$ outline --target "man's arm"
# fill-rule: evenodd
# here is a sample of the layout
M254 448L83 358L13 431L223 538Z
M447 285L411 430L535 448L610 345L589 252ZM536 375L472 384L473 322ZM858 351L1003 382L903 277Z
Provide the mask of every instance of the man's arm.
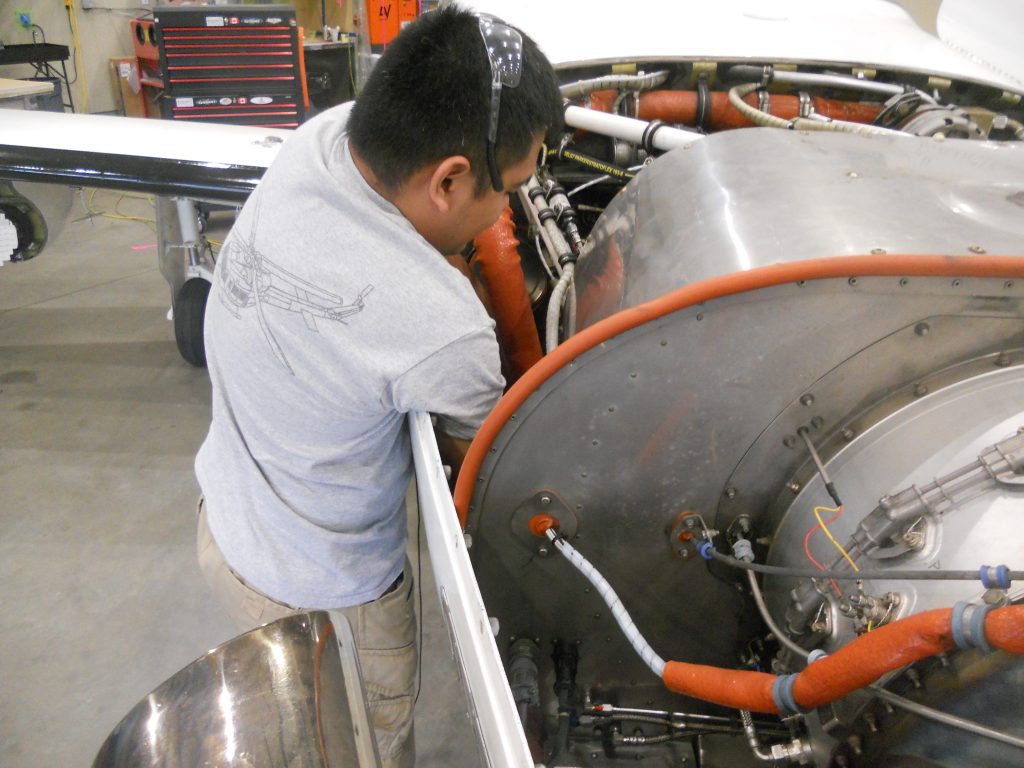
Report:
M472 269L465 257L459 254L445 256L446 261L462 273L470 282L478 298L490 317L494 318L494 313L490 296L486 286L474 269Z

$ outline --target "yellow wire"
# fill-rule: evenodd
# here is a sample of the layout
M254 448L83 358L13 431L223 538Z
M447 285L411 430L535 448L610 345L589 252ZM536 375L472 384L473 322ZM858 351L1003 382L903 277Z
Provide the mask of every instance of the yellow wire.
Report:
M154 225L156 219L139 216L133 216L117 213L113 213L95 210L93 204L97 190L95 188L90 191L88 200L85 206L88 214L92 216L97 216L116 220L133 221ZM125 195L122 195L115 204L115 211L117 211L117 207Z
M90 103L87 69L84 53L82 49L77 14L73 0L67 0L66 5L69 15L73 40L73 44L79 55L78 62L76 68L76 75L80 76L82 81L81 87L82 97L82 113L88 114Z
M840 508L834 508L822 506L816 506L814 509L814 514L818 522L821 529L850 565L855 572L859 572L859 568L839 542L836 540L828 529L821 515L821 511L838 512Z

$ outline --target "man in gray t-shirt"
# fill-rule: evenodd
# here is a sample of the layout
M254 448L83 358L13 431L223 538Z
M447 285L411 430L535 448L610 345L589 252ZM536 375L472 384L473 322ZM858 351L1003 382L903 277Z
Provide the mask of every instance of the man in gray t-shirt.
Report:
M206 352L214 390L211 429L195 461L202 492L199 539L200 563L217 596L244 629L304 608L340 611L352 622L385 766L411 764L410 732L416 652L410 574L405 574L406 520L404 497L413 469L404 415L416 409L435 413L456 454L464 450L504 387L493 327L456 253L496 220L511 191L530 178L544 133L560 123L561 104L552 67L529 38L499 21L452 8L426 15L405 29L388 48L355 104L336 107L307 122L288 140L241 212L218 257L205 323Z

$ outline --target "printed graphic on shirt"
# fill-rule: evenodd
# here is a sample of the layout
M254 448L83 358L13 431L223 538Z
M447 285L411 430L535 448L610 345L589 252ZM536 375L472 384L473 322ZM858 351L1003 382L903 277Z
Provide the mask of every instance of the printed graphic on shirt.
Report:
M315 333L319 332L316 322L318 318L345 324L345 319L364 310L364 298L372 292L373 284L365 286L351 303L346 304L340 296L316 286L292 274L269 259L256 247L255 238L260 202L257 198L253 212L253 221L247 239L234 232L219 255L217 272L221 301L236 318L240 318L243 310L255 308L260 328L275 357L294 376L293 371L268 322L266 307L270 306L301 314L308 330Z

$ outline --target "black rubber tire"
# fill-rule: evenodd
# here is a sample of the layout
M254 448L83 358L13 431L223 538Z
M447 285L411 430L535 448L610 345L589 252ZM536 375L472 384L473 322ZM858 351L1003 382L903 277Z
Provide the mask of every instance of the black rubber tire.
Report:
M204 318L207 301L211 285L207 280L195 276L184 283L177 296L173 310L176 343L181 356L189 363L198 367L206 367L206 360L204 336Z

